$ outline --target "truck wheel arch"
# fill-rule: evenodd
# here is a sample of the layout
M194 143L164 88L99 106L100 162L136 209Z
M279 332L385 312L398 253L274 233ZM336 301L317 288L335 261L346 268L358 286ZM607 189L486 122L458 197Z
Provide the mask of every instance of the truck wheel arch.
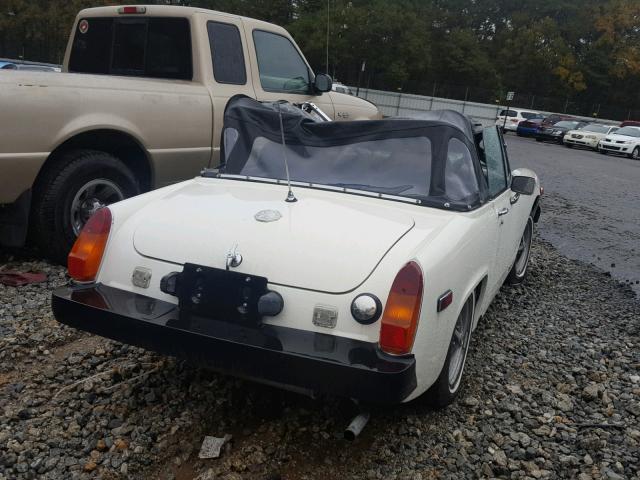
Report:
M77 133L64 140L51 152L41 168L33 185L37 189L38 181L46 170L54 167L61 157L63 153L75 150L88 149L106 152L118 158L131 169L139 183L142 192L152 190L154 183L154 171L148 153L140 141L128 133L113 129L95 129Z

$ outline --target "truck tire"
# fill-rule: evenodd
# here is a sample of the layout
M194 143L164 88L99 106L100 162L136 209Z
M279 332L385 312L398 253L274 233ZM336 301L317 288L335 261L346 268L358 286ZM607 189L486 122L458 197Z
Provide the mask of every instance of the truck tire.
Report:
M112 155L104 152L83 149L70 151L62 155L46 170L36 186L33 206L31 216L32 238L37 247L51 259L61 264L66 264L67 256L79 232L93 212L104 206L140 193L140 188L132 172L118 159Z

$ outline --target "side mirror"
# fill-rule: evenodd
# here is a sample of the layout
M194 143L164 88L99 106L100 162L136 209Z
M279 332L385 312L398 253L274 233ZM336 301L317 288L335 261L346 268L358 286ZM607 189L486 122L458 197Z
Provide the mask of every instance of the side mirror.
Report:
M314 84L314 88L316 92L322 93L331 91L333 82L333 81L330 75L320 73L315 76Z
M511 190L515 193L526 195L533 195L535 188L535 179L530 177L522 176L513 176L511 184Z

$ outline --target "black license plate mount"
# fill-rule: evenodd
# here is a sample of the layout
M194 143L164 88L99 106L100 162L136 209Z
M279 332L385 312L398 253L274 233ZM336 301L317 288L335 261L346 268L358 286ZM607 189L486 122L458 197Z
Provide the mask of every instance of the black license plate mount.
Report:
M180 277L178 293L180 311L182 318L195 315L221 321L258 325L262 318L258 311L258 299L267 292L267 278L263 277L187 263Z

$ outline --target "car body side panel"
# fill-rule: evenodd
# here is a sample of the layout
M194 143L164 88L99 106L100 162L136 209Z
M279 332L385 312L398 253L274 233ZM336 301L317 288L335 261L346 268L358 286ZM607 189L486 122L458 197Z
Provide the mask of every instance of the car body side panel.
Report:
M493 208L489 203L472 212L456 215L445 231L433 239L424 242L415 252L415 258L423 270L424 280L424 288L420 319L413 350L416 360L416 370L418 386L408 399L414 398L422 393L436 381L443 366L456 320L466 300L485 277L490 282L497 282L494 272L497 237L497 224ZM437 299L448 290L453 291L453 303L441 312L437 313ZM491 298L479 299L483 303L477 310L477 315L490 303ZM416 229L421 225L417 219Z

